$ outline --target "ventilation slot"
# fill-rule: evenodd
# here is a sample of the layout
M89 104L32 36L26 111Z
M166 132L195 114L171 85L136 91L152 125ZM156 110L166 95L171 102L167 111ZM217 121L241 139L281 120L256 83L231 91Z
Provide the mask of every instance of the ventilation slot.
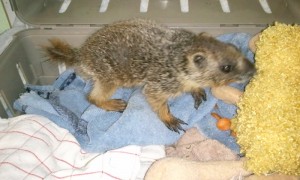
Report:
M187 0L180 0L181 12L185 13L189 12L189 1Z
M64 0L59 10L59 13L63 13L66 12L66 11L68 8L72 0Z
M140 7L140 12L142 13L146 13L148 10L149 0L141 0Z
M23 70L22 66L20 64L16 64L16 67L19 75L23 84L24 85L28 83L26 82L28 82Z
M13 117L13 114L9 107L8 103L7 102L4 94L3 91L0 91L0 102L3 107L3 108L5 111L7 115L7 117Z
M110 0L102 0L102 2L100 6L99 12L102 13L106 12L109 4Z
M224 13L230 13L230 9L229 5L228 0L219 0L221 7Z
M260 3L263 9L267 14L271 14L272 12L267 0L259 0Z

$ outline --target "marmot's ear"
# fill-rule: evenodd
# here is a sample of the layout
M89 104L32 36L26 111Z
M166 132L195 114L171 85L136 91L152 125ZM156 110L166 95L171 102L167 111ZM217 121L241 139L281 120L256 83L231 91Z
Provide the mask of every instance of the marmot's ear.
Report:
M212 37L212 35L206 32L202 32L198 34L198 37Z
M233 48L238 51L240 51L237 46L231 43L226 43L228 46Z

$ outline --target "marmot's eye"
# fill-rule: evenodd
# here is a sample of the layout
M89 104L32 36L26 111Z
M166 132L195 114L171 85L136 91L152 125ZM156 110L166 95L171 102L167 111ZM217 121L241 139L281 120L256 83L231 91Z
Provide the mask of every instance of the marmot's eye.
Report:
M195 58L192 60L196 63L200 63L205 60L205 57L201 55L197 55L193 57Z
M223 72L228 73L232 70L232 66L230 65L224 65L226 66L222 66L221 69Z

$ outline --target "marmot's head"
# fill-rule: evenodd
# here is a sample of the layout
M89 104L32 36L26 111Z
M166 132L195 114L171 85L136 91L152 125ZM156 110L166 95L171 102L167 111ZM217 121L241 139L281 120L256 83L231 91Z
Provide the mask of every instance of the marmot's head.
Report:
M246 58L243 55L234 45L221 42L209 35L205 33L200 33L196 38L193 44L186 54L185 58L187 62L186 67L186 73L188 73L189 79L204 86L214 86L225 85L230 83L235 82L239 83L247 81L255 74L256 70L253 64Z

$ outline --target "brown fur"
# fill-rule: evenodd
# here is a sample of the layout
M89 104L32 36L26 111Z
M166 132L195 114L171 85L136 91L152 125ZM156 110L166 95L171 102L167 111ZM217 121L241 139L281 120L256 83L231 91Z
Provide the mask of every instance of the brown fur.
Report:
M179 95L184 92L191 92L195 100L195 108L198 108L205 95L203 88L222 85L230 83L248 80L254 74L255 70L254 66L232 45L226 44L219 41L205 33L196 34L183 29L170 29L159 25L151 21L139 19L121 21L106 26L91 35L79 49L73 48L68 44L58 39L54 39L50 40L51 46L44 48L52 61L65 62L66 64L79 67L86 75L94 80L94 87L89 96L89 101L101 108L111 111L123 111L126 107L126 102L110 98L117 88L124 87L141 86L146 97L153 110L166 125L170 129L178 132L183 129L180 125L185 123L172 115L167 104L168 99Z

